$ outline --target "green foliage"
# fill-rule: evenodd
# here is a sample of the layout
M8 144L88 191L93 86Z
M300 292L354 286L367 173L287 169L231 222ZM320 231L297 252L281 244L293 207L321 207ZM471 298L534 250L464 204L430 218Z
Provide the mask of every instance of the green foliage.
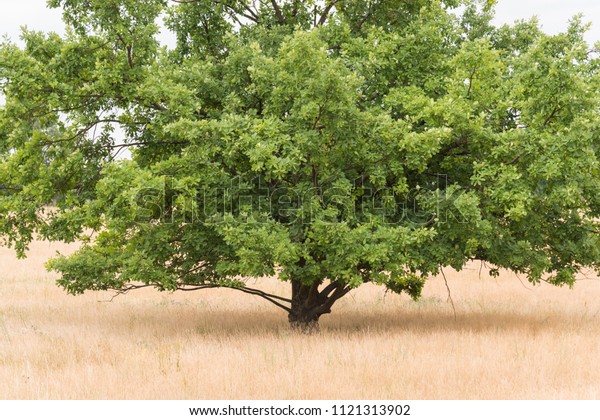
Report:
M318 314L327 312L336 298L368 281L417 298L427 277L450 265L460 270L469 259L481 259L496 267L527 274L530 281L572 285L577 271L586 265L600 271L600 179L598 155L600 132L600 60L582 38L587 26L576 16L564 34L546 36L534 20L497 28L491 25L494 1L381 1L171 2L164 0L50 0L50 7L63 7L67 36L24 31L24 49L6 41L0 48L0 85L5 99L0 118L0 234L22 257L35 234L50 240L83 241L83 247L73 255L54 258L47 267L62 274L59 284L72 293L108 289L126 291L132 285L150 285L162 290L228 286L261 295L243 284L246 276L276 275L292 284ZM159 46L157 19L163 16L179 42L173 51Z

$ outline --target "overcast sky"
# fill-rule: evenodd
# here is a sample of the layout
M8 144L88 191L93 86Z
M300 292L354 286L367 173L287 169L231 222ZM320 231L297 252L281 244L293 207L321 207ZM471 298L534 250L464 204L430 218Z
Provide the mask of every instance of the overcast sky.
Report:
M496 23L511 23L517 19L527 19L534 15L538 16L546 33L556 33L565 29L569 18L578 13L583 13L586 21L595 23L587 38L590 43L600 41L600 1L595 0L498 0ZM20 25L27 25L30 29L61 32L63 27L59 10L48 10L45 5L47 0L1 0L2 4L2 12L0 16L0 34L7 34L14 40L18 39Z

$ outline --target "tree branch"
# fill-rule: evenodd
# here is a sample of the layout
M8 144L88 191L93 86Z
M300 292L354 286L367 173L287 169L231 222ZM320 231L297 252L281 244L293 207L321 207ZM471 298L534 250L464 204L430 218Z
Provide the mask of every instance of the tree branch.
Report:
M195 291L204 289L223 288L227 288L240 291L249 294L261 297L289 313L292 310L277 300L292 304L290 299L282 297L256 289L243 286L239 287L213 284L202 284L200 285L178 285L176 290L183 291ZM119 289L113 289L116 293L107 302L112 302L117 296L129 293L130 291L149 287L162 287L158 284L153 283L149 284L127 284Z
M155 284L127 284L122 287L123 288L117 289L111 289L115 291L115 293L109 300L105 301L98 301L101 302L112 302L117 296L124 295L128 293L132 290L135 290L150 287L157 287L157 285Z
M328 297L331 292L339 286L337 283L333 282L326 286L320 293L320 295L326 298Z
M561 107L555 107L552 112L543 124L543 128L544 127L548 126L551 120L556 117L556 115L561 109Z
M66 138L62 138L50 140L43 143L44 146L47 146L55 144L60 143L71 141L77 138L82 136L93 128L97 126L98 124L107 123L129 124L140 125L148 124L150 122L146 121L142 122L142 121L137 122L135 121L131 122L127 122L121 121L117 119L112 119L108 118L106 119L101 119L94 121L83 127L78 130L73 136ZM110 148L116 148L122 145L115 145ZM136 145L135 143L130 145Z
M329 15L330 10L341 0L332 0L325 8L323 11L317 24L317 26L321 26L325 24Z
M244 4L243 7L252 17L246 16L244 13L243 17L244 16L253 21L256 23L258 23L259 19L258 13L247 5Z
M129 67L133 69L134 65L133 60L133 49L132 45L127 45L126 49L127 53L127 56Z
M517 155L510 161L506 164L506 165L510 166L515 164L527 153L525 152L524 152Z
M248 13L243 13L242 11L238 10L230 4L226 2L214 1L214 3L219 4L244 17L258 24L259 18L257 12L253 10L247 5L243 3L242 8ZM175 3L180 4L187 4L196 3L201 0L171 0Z
M281 24L285 23L285 19L283 15L279 6L275 0L271 0L271 3L274 9L276 17L279 23Z
M290 313L292 309L278 302L274 299L279 299L285 301L289 301L291 304L291 300L286 299L281 297L272 295L259 290L249 288L241 287L243 288L237 287L228 287L245 293L258 296L270 302L289 313Z
M456 311L453 300L451 296L451 292L448 284L447 279L443 270L444 269L440 267L440 268L445 284L448 293L447 302L448 300L451 304L453 311L454 315L454 319L456 322Z
M313 308L310 312L311 316L326 314L331 312L331 308L335 302L347 294L351 289L351 287L337 282L333 282L324 289L319 295L321 304ZM332 291L331 295L328 294Z
M375 1L369 1L367 11L366 13L361 19L358 23L356 27L356 31L360 31L365 22L370 18L373 12L374 6Z
M251 288L244 286L243 291L248 291L248 292L260 294L262 296L266 296L275 299L280 300L287 303L292 303L292 299L286 298L276 295L262 291L262 290ZM241 290L242 290L242 288L235 288Z
M151 143L147 142L137 142L118 144L106 146L106 148L112 149L129 147L132 146L137 146L158 145L186 145L190 143L188 142L183 142L185 141L177 142L172 142L164 141L162 142Z

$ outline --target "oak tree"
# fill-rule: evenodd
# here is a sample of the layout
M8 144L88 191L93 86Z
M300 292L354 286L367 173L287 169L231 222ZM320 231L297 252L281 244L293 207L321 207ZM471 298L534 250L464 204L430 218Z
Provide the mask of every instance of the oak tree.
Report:
M65 36L22 30L22 47L8 39L0 46L0 85L4 99L0 112L0 236L23 257L32 238L82 242L78 252L49 260L48 268L61 274L58 284L74 295L89 290L127 291L145 286L165 291L227 287L264 298L286 311L293 327L312 329L337 300L364 283L375 283L417 299L427 278L449 265L459 270L472 258L526 275L529 281L571 286L582 266L600 271L599 219L600 215L600 80L598 48L587 45L582 17L574 17L565 33L551 36L542 32L536 19L498 27L492 25L494 1L456 0L179 0L48 0L49 6L64 9ZM250 286L245 279L272 275L291 284L290 296L280 296ZM176 35L176 47L161 46L160 20Z

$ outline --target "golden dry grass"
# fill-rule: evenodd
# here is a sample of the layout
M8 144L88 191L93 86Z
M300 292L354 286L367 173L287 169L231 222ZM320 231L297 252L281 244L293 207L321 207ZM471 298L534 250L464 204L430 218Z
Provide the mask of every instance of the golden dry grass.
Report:
M28 260L16 262L13 251L0 249L0 399L600 399L600 282L596 277L578 282L574 290L524 284L507 272L497 279L490 278L474 264L461 273L447 272L458 317L455 321L442 278L430 279L421 301L416 303L404 296L385 295L382 288L364 286L336 305L333 314L322 318L320 333L311 337L290 333L284 313L259 299L229 290L212 290L188 293L162 294L152 291L137 291L107 303L110 293L88 293L82 296L69 296L54 285L54 277L43 270L43 262L54 253L54 245L34 243ZM286 285L265 278L260 285L287 294ZM63 252L74 248L62 245Z

